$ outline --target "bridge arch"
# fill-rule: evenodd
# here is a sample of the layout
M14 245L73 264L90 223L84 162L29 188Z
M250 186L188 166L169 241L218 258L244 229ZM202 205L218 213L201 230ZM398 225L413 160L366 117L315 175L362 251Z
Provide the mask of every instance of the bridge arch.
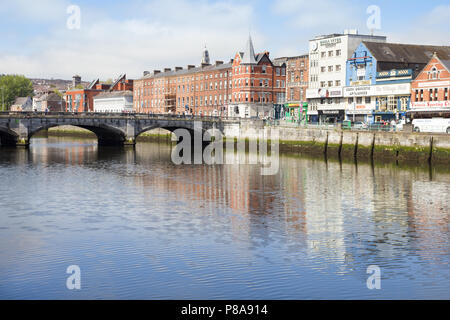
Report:
M62 123L60 124L52 124L36 127L28 133L28 139L30 139L38 132L52 128L61 126L66 125L77 127L88 130L96 135L98 140L98 144L102 146L119 145L123 145L126 140L126 136L124 132L120 129L103 124L95 125L91 125L69 124Z
M15 146L17 142L19 136L13 131L7 128L0 127L0 145L5 146Z

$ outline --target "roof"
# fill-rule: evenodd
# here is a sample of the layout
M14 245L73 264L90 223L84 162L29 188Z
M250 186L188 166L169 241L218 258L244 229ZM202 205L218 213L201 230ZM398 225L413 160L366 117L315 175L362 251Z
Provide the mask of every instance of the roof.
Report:
M445 68L450 72L450 60L442 60L441 58L441 61Z
M247 42L245 51L244 51L242 59L241 64L257 64L257 59L255 59L255 53L252 41L250 34Z
M435 51L440 59L449 60L450 56L450 46L444 46L419 45L411 44L386 43L363 41L362 43L364 44L378 62L401 62L408 63L427 64L432 57Z
M126 78L126 74L123 74L119 76L110 87L109 90L112 91L113 89L118 83Z
M141 78L142 79L160 78L165 77L184 75L194 74L199 72L206 71L214 71L218 70L231 69L232 65L231 63L225 63L227 64L212 65L208 65L200 66L189 69L182 69L177 71L175 70L168 71L155 74L149 74Z
M128 90L126 91L120 91L104 92L99 94L94 97L94 101L95 99L106 98L112 98L116 97L133 96L133 92L132 92Z
M287 58L277 58L272 61L273 65L278 66L283 66L281 65L286 64L287 60Z
M17 98L16 98L14 103L13 104L13 105L17 105L21 106L25 104L26 102L27 104L28 99L31 99L28 97L19 97Z

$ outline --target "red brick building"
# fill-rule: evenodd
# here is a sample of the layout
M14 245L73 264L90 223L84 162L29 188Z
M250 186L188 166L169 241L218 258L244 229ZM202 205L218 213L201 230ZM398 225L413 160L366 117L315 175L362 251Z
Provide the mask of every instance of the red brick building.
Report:
M228 115L249 117L253 116L262 117L270 116L276 104L282 104L285 102L286 66L283 60L275 60L272 62L267 51L261 53L255 54L251 37L249 37L245 52L240 52L236 54L232 65L232 100L233 106L229 110Z
M134 82L134 108L136 112L149 113L166 113L217 116L229 115L234 116L246 116L259 115L258 106L263 115L263 108L273 110L273 104L284 98L285 94L285 65L271 62L268 51L255 55L251 39L249 39L246 52L237 53L234 59L227 63L220 61L210 64L208 50L204 51L201 66L188 65L185 69L177 67L173 70L166 67L163 72L156 70L152 73L144 72L144 77Z
M231 97L230 78L231 63L224 64L222 61L217 61L212 65L205 61L199 66L189 65L184 69L178 66L173 70L169 68L163 69L165 71L155 70L152 74L145 72L143 78L135 81L134 92L134 108L136 112L143 113L163 113L184 114L211 115L219 115L224 113L224 107L228 104Z
M450 47L447 54L439 53L435 53L426 66L412 82L411 89L411 110L422 111L435 111L442 110L450 111Z
M301 103L306 102L306 90L308 87L308 81L309 77L308 73L309 59L309 55L301 55L303 56L289 57L286 58L286 103Z
M99 79L94 80L89 84L87 88L81 89L75 89L67 90L65 94L66 107L66 111L71 112L94 112L94 97L100 93L108 91L110 92L115 91L133 91L133 80L126 79L126 75L124 74L120 76L111 84L100 83Z
M303 106L307 103L306 96L306 91L308 87L309 73L309 54L298 56L285 58L286 60L286 103L284 106L283 111L280 117L288 120L297 121L305 116L301 114L307 111Z

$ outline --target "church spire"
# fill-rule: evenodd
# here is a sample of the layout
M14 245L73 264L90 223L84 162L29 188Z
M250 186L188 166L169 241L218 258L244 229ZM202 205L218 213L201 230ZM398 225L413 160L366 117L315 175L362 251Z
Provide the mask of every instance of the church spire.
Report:
M205 44L205 48L203 52L202 59L201 63L204 64L210 64L210 60L209 53L206 47L206 46Z
M252 39L250 35L249 36L244 54L243 59L241 63L244 64L256 64L255 54Z

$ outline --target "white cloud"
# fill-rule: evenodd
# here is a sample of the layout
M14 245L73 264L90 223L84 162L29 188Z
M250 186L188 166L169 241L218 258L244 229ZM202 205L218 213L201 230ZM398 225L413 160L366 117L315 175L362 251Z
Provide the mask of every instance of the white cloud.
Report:
M251 6L226 1L211 3L200 0L192 1L182 0L166 1L159 0L137 7L140 2L126 4L128 12L130 8L140 8L136 17L131 17L123 20L109 17L96 9L81 7L82 21L80 30L69 30L63 26L55 27L49 32L30 40L26 46L33 49L17 55L0 53L1 69L3 73L21 73L31 77L58 77L69 78L74 74L80 74L84 79L89 80L98 77L105 79L126 72L129 78L141 77L142 71L200 63L203 46L207 45L212 59L229 61L234 55L235 51L240 50L244 47L249 23L253 18L253 10ZM263 41L263 37L255 33L256 46Z
M450 5L441 5L435 7L430 11L418 16L410 23L392 32L388 33L388 41L404 43L425 44L450 46L450 39L449 35L450 29L448 25L450 20Z

